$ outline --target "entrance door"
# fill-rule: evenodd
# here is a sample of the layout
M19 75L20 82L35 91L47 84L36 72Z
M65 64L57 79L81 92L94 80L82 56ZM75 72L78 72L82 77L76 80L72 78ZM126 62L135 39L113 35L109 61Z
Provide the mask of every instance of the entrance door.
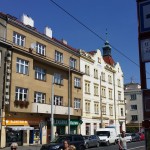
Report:
M73 134L77 134L77 126L71 126L70 129L70 133Z
M58 135L64 135L65 133L65 126L57 126L56 129L56 133L57 131Z

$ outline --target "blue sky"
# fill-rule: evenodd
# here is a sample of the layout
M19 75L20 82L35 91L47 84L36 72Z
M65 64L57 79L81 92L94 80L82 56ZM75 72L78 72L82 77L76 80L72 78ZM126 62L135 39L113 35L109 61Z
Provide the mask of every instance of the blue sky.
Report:
M138 65L139 63L138 40L138 26L136 4L136 0L54 0L55 2L66 10L72 15L84 24L95 32L104 39L106 39L106 27L108 34L108 38L109 43L115 47L118 51L112 48L112 55L115 61L120 63L121 66L124 73L124 79L125 83L131 82L131 77L136 82L140 83L140 70L137 66L122 55L118 52L119 51L125 55ZM95 50L99 48L101 51L104 44L104 41L97 37L80 24L73 19L49 0L12 0L14 1L6 0L1 0L0 6L0 11L6 13L10 14L20 19L23 13L27 14L34 20L35 26L40 32L44 32L44 27L47 26L51 27L53 31L53 37L54 37L60 40L63 39L67 40L68 44L69 45L77 49L83 49L87 51Z

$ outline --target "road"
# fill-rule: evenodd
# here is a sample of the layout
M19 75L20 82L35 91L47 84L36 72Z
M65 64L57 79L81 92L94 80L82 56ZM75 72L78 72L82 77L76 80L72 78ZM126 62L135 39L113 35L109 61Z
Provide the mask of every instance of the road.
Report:
M145 142L143 141L139 142L135 142L129 143L127 144L128 148L128 150L145 150ZM85 149L88 150L118 150L118 145L112 145L108 146L100 146L99 148L95 148ZM19 146L18 150L40 150L41 145L34 145L32 146ZM7 148L3 148L2 150L10 150L10 149L8 146Z

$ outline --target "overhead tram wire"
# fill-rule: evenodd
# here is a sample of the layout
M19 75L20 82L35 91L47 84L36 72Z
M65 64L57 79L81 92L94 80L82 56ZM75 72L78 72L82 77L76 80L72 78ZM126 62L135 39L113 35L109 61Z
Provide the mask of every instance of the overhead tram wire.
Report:
M104 42L107 40L104 39L100 36L93 30L89 27L83 23L71 14L58 4L55 2L53 1L55 0L49 0L63 11L77 22L84 27L89 31L92 33ZM124 54L124 53L120 51L111 44L109 45L116 51L127 59L138 67L140 68L140 66L130 58ZM149 74L150 76L150 73L146 71L148 75Z

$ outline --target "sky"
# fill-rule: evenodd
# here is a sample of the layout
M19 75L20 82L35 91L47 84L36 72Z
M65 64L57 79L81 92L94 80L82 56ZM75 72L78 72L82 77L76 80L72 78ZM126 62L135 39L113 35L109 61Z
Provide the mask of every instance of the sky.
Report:
M137 11L136 0L52 0L56 3L79 21L75 20L56 5L50 0L12 0L14 1L6 0L1 0L0 5L0 11L7 14L10 14L20 19L23 13L28 15L34 20L34 24L38 31L44 33L45 25L51 28L53 32L53 36L59 40L64 39L69 43L67 44L77 49L82 49L86 51L92 51L98 49L102 51L102 47L104 46L104 42L107 38L112 47L112 56L115 62L119 62L120 65L124 74L124 83L128 83L132 80L137 83L140 83L139 53L138 42L138 28ZM93 31L99 36L97 36L88 30L82 25L78 22L81 22L87 27ZM106 30L108 34L106 39ZM147 64L147 68L149 67Z

